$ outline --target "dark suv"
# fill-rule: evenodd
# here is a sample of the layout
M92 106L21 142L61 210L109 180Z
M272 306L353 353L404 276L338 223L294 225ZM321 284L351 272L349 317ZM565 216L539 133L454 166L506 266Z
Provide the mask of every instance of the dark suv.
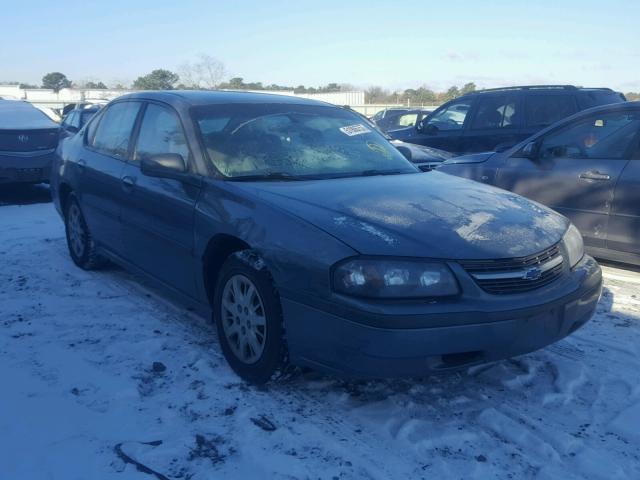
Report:
M607 88L581 88L567 85L563 86L523 86L484 90L471 93L447 102L415 126L389 132L392 138L436 148L459 154L498 150L504 150L520 142L543 128L571 115L591 107L626 101L624 95Z

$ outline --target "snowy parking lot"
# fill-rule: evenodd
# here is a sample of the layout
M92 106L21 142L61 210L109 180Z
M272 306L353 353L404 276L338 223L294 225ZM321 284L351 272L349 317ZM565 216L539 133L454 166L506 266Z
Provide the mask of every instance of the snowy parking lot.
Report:
M636 270L605 266L605 289L595 318L572 336L541 351L515 359L452 373L444 373L414 380L347 382L307 372L261 389L244 385L225 364L211 323L166 300L121 269L114 267L90 273L75 268L67 253L62 223L41 189L31 189L29 195L0 200L0 476L0 480L28 480L276 478L283 479L413 479L483 478L640 479L640 273Z

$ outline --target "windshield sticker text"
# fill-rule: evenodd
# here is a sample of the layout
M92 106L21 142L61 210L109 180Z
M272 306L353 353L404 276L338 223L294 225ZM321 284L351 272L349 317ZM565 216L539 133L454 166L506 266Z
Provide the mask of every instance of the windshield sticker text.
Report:
M370 133L372 131L369 129L361 124L354 124L356 125L345 126L340 128L339 130L349 136L354 136L362 134Z

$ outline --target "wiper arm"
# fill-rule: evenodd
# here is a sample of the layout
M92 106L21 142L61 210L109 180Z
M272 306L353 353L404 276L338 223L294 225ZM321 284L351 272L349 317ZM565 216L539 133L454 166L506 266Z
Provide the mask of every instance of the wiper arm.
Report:
M365 170L359 173L359 176L370 176L387 175L391 175L409 173L411 173L403 170L385 170L375 169L371 169L369 170Z
M230 177L226 180L235 181L250 181L271 180L275 180L296 181L303 180L299 177L285 172L268 172L263 174L249 175L245 175Z

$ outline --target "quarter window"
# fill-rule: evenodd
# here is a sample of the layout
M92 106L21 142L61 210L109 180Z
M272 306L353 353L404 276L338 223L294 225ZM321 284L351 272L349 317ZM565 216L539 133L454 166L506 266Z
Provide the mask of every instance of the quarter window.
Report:
M591 116L580 122L572 124L560 130L547 135L543 140L540 147L540 157L545 159L560 158L593 159L624 159L635 141L640 130L640 113L622 113L608 113Z
M526 122L528 126L535 126L539 127L549 125L569 116L577 112L574 97L571 95L533 95L526 98L525 112Z
M171 153L174 154L180 154L186 161L189 157L189 150L184 132L176 115L168 109L154 104L149 104L146 108L139 132L134 159L139 161L140 159L155 155Z
M126 158L129 148L129 144L133 127L140 108L140 102L121 102L108 107L106 111L102 116L93 137L89 136L88 138L92 147L104 153L118 157Z

